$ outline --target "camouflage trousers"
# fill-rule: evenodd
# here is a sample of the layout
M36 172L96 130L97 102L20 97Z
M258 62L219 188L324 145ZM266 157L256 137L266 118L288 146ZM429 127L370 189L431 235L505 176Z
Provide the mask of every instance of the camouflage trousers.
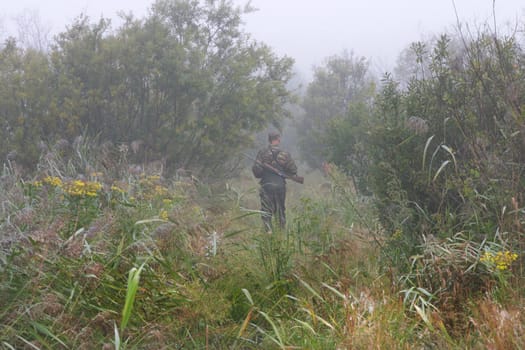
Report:
M272 223L272 219L275 218L278 220L280 228L284 229L286 222L285 212L285 208L286 188L266 188L262 187L259 194L260 194L262 216L262 220L266 230L271 231L273 226Z

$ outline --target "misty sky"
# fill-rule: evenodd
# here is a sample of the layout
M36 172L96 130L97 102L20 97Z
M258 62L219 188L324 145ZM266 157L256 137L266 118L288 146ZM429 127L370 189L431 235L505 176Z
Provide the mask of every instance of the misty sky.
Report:
M262 41L273 47L279 55L286 55L295 58L298 70L309 77L312 65L321 65L326 57L340 53L344 50L352 51L357 55L371 59L373 68L379 71L391 70L399 53L410 43L446 31L450 31L456 23L455 5L460 21L471 25L473 30L485 23L493 24L493 0L312 0L252 0L251 4L259 10L244 17L246 31L252 34L255 39ZM132 12L137 17L145 16L153 0L1 0L0 5L0 23L3 29L0 33L8 33L16 35L14 18L29 10L37 14L43 24L50 27L53 34L62 31L79 13L85 13L95 20L102 16L114 19L114 26L118 26L117 11ZM521 20L519 30L525 31L525 0L495 0L495 9L498 26L505 29ZM247 0L234 0L235 4L244 5Z

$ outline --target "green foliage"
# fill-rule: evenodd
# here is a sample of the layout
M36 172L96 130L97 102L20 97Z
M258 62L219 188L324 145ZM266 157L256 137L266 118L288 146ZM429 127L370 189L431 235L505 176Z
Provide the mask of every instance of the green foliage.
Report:
M46 53L18 48L15 42L8 42L0 51L0 69L4 78L0 111L4 125L2 129L2 158L12 151L10 158L31 169L43 150L38 148L40 140L52 144L59 139L72 140L85 131L88 137L98 137L103 141L134 144L132 157L136 163L163 159L167 170L186 169L205 176L222 174L235 168L236 152L252 144L251 135L288 114L284 107L291 97L285 86L291 76L292 59L276 56L266 45L251 40L241 27L241 9L226 1L158 1L153 5L150 16L141 21L127 16L122 27L113 30L106 18L93 23L85 16L78 17L66 31L58 35L51 51Z
M257 247L261 264L270 280L269 282L278 284L284 282L288 276L291 268L292 255L294 252L294 243L291 239L291 237L280 232L275 232L275 233L259 238Z
M336 164L348 174L352 179L354 189L359 193L363 195L370 195L367 179L367 170L369 166L369 159L365 148L367 144L372 121L372 112L370 107L366 101L349 102L347 113L343 116L334 118L329 122L324 135L320 138L327 147L325 153L326 161Z
M52 90L48 89L51 74L47 68L48 60L45 54L29 49L25 51L19 48L14 41L8 41L0 51L0 74L2 78L2 87L0 87L0 115L2 122L0 148L0 156L3 161L17 159L19 165L28 168L39 158L38 141L49 136L53 137L57 131L54 127L51 112L48 107L48 103L52 96Z
M417 246L425 235L432 234L437 237L450 237L459 231L468 232L473 239L479 241L492 236L494 232L519 230L520 225L505 208L511 207L518 211L523 202L522 164L523 144L519 139L521 127L524 85L518 79L525 74L519 59L523 54L515 36L496 38L490 33L481 32L474 38L465 41L460 32L455 38L444 34L431 43L416 43L410 46L412 62L410 78L401 85L389 74L385 75L372 105L354 104L331 123L326 134L325 143L332 151L330 160L353 177L355 187L361 194L372 193L380 222L387 235L397 237L386 242L386 252L401 270L407 269L410 256L418 252ZM325 94L317 92L307 97L312 104Z
M464 331L465 323L463 319L466 313L465 308L468 300L479 299L488 294L494 295L498 299L509 292L508 280L511 275L510 270L518 256L508 246L508 241L501 239L504 235L498 234L495 241L485 241L478 243L460 233L445 240L437 240L433 237L428 237L422 247L422 253L411 257L411 269L407 274L401 277L400 283L408 289L403 290L405 303L409 305L410 310L415 312L431 327L435 326L430 319L431 313L438 313L446 328L452 333L458 334Z
M64 213L54 218L55 225L41 231L28 227L24 234L29 245L16 241L12 242L13 248L2 262L1 269L7 274L2 279L1 292L7 302L1 316L5 326L1 330L3 338L15 347L30 339L44 348L52 348L61 344L65 347L80 347L95 344L93 337L97 338L96 342L108 341L113 333L113 327L121 313L122 317L119 338L122 344L131 344L143 336L136 333L135 324L170 317L163 309L177 307L183 298L181 290L173 287L173 279L180 279L178 272L185 269L184 259L167 261L162 254L161 239L153 242L152 237L163 235L161 231L152 231L133 223L156 209L141 205L130 206L121 204L113 207L112 213L99 212L94 222L87 222L85 227L69 237L59 237L57 228L70 226L69 222L77 224L76 219ZM37 194L33 194L38 200L34 202L35 210L41 212L51 209L50 202L57 201L62 205L62 195L45 198L47 186L53 186L60 191L72 191L71 196L79 196L78 189L87 189L77 183L69 190L67 184L56 177L42 180ZM15 311L19 302L30 304L33 311L16 315ZM157 261L137 270L133 268L137 261L141 262L148 258ZM64 333L66 325L71 326L69 320L72 316L77 320L71 330L76 336ZM79 211L91 204L80 200L77 204ZM136 306L134 313L138 320L130 317L133 301ZM131 271L126 289L126 271ZM141 287L137 286L139 273L141 277ZM153 308L144 306L152 301ZM158 288L166 285L172 286L167 288Z
M88 348L95 347L243 349L302 348L498 348L523 347L523 180L522 126L525 90L522 48L514 36L500 38L487 32L469 40L443 35L434 42L412 44L412 76L402 84L386 73L377 92L367 76L367 62L347 54L329 59L325 67L319 68L302 104L306 112L301 127L307 161L314 166L327 159L321 192L310 196L293 195L288 229L268 235L253 228L258 211L241 208L242 203L257 203L256 191L244 191L235 186L199 181L189 169L203 175L217 175L236 166L234 154L249 143L252 134L284 116L291 59L276 57L267 46L252 41L240 28L242 11L227 1L161 1L154 3L150 16L140 21L128 15L123 26L113 31L105 19L93 24L83 16L57 38L50 54L21 49L11 40L0 49L0 72L6 83L0 87L1 156L8 159L0 179L0 337L4 348ZM38 159L38 177L31 181L20 175ZM166 168L178 170L174 179L161 176Z
M335 239L330 231L330 227L333 222L331 210L326 202L322 201L314 201L310 198L301 198L300 202L294 209L294 211L301 214L293 218L293 225L291 229L291 234L295 236L299 244L298 248L302 251L307 250L311 250L317 253L321 253L329 250Z
M130 319L132 310L140 280L140 275L144 267L143 263L138 269L134 267L129 271L126 296L124 307L122 311L122 318L120 326L120 332L122 333L125 329Z
M311 167L318 168L327 157L336 157L341 153L348 155L351 151L338 148L336 144L330 144L326 150L324 140L328 127L333 119L349 118L351 125L358 125L363 122L365 110L373 91L373 85L368 76L368 64L364 57L357 57L352 53L345 52L341 55L329 57L324 66L316 68L314 72L314 80L308 85L306 93L301 104L305 112L297 124L297 128L301 147L301 156ZM357 147L359 139L359 132L354 132L349 142L349 148ZM335 132L334 127L338 125L336 120L334 125L328 128Z
M497 235L509 240L477 244L468 240L437 241L423 248L425 255L412 257L413 267L401 281L386 271L379 249L385 241L373 224L375 218L365 203L359 203L351 185L351 179L334 168L330 173L331 189L329 195L305 197L290 206L290 230L268 234L253 229L254 213L240 208L245 196L257 199L257 193L241 191L233 184L204 191L191 182L169 181L155 175L130 176L97 189L52 175L29 183L5 170L2 185L0 265L0 295L4 302L0 311L0 336L5 348L90 348L94 347L152 348L268 349L294 347L316 349L378 346L391 348L442 347L464 348L463 344L486 344L494 341L519 344L520 310L523 304L512 291L517 285L514 274L520 264L510 234ZM67 196L91 196L99 201L100 207L96 215L67 238L58 234L76 220L68 213ZM470 305L477 305L478 292L469 293L475 285L481 285L492 309L473 309L479 314L470 324L481 324L466 336L453 333L450 325L472 315ZM509 314L512 322L489 316L497 300L500 304L497 315ZM456 295L465 308L446 308ZM487 331L489 324L504 324L497 332ZM399 289L407 289L405 306L399 296ZM90 206L90 201L78 201L79 209ZM55 164L54 169L66 169L65 165ZM443 279L451 285L441 289ZM502 306L512 300L516 306Z

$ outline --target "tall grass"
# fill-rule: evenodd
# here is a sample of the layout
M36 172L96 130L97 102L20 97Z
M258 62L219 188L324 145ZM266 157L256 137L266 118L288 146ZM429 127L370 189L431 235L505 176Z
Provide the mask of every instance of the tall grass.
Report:
M115 348L168 349L257 349L476 348L491 347L497 349L523 347L523 296L513 288L517 284L514 272L522 253L501 234L495 235L498 239L476 245L463 235L444 241L430 240L421 248L422 254L410 257L412 268L403 275L392 273L381 256L388 241L382 234L367 203L356 196L342 173L323 180L331 186L315 187L315 178L307 179L310 188L290 187L287 228L269 235L262 232L254 181L211 186L161 178L156 174L140 174L114 179L101 175L88 179L64 177L64 164L48 165L45 173L32 180L24 180L6 168L2 182L0 281L0 348L67 349ZM68 191L66 184L75 182L84 189L88 181L102 183L96 191ZM81 153L85 164L96 164L91 151ZM77 207L72 208L69 202L78 199ZM54 180L43 181L50 174Z

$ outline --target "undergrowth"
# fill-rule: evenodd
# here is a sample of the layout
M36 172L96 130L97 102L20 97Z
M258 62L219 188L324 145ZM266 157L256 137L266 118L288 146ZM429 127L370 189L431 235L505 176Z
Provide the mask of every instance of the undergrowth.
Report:
M334 172L329 179L313 174L307 176L308 189L301 193L300 187L290 187L289 223L286 229L269 234L263 232L257 207L256 183L251 179L214 187L189 179L166 179L155 173L131 174L124 178L108 178L101 171L74 177L72 168L61 168L60 162L41 166L42 173L31 180L22 179L5 167L2 178L0 277L0 349L257 349L490 348L503 349L524 347L523 331L522 296L516 288L520 282L515 270L522 257L503 233L498 239L477 244L462 235L446 240L427 240L420 248L421 254L410 257L411 269L403 274L387 263L397 260L395 250L385 248L394 244L396 237L384 237L367 202L355 196L345 175ZM85 158L84 163L96 169L95 162Z

